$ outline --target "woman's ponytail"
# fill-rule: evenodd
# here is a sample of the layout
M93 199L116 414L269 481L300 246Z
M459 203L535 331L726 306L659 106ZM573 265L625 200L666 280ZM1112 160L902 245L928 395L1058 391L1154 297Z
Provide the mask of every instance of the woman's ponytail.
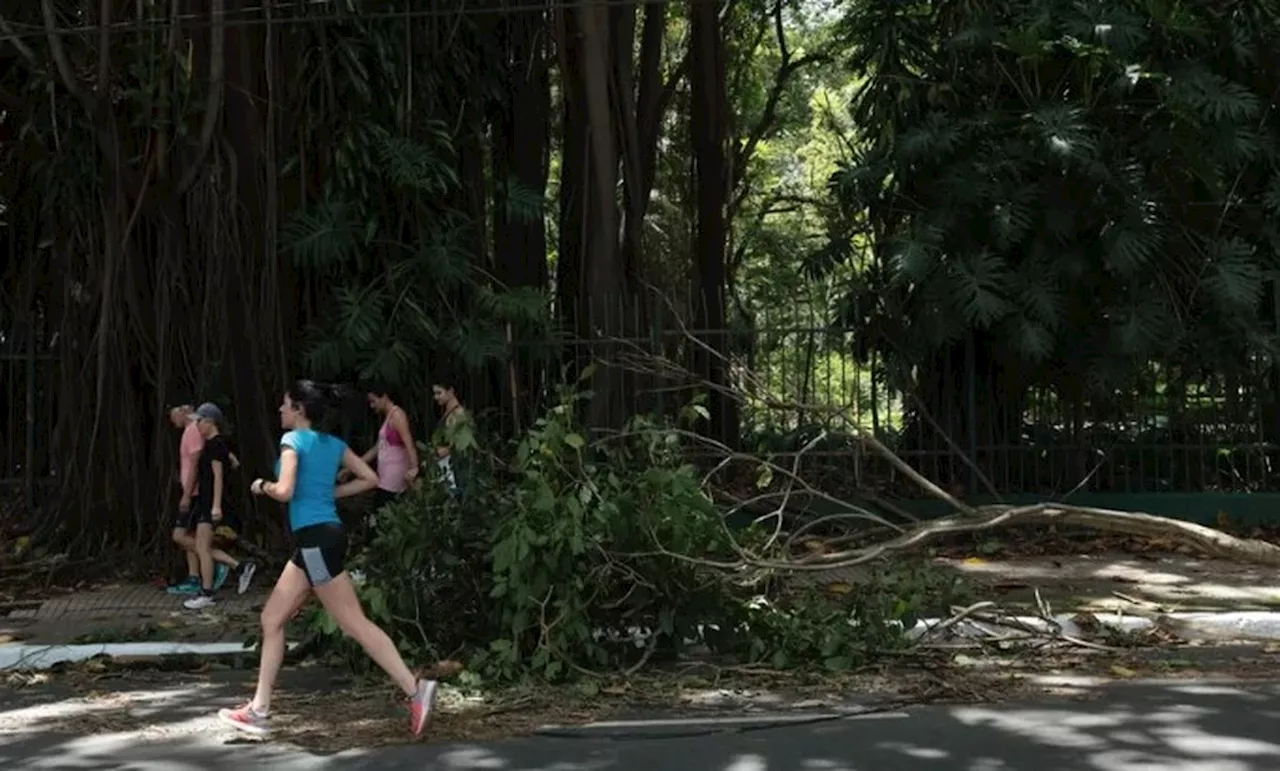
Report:
M346 402L355 392L346 386L307 379L302 379L295 382L288 392L290 399L296 404L301 406L305 414L315 429L332 433L338 422Z

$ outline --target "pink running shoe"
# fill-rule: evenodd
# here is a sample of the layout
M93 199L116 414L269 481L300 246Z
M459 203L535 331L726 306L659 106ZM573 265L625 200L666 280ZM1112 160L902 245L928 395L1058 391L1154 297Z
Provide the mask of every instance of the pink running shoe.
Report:
M268 718L254 710L251 702L236 709L222 709L217 713L220 721L241 731L259 737L265 736L269 733Z
M434 680L419 680L417 690L410 702L411 730L415 739L420 738L429 725L435 707L438 683Z

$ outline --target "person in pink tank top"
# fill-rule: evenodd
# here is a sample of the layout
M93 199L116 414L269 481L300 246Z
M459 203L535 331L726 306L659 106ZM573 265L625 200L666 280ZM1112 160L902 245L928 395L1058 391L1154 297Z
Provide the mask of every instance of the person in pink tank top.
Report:
M392 501L416 482L419 472L419 456L408 418L404 410L396 404L388 388L381 383L371 383L366 388L367 401L371 409L383 417L374 446L361 457L377 470L378 484L375 494L374 507L375 512Z
M179 450L179 475L178 480L181 490L178 515L172 530L172 540L184 551L187 565L187 576L181 581L170 585L167 590L173 594L195 594L199 587L199 564L192 544L187 544L188 535L186 527L192 501L196 491L196 468L198 459L204 444L204 439L197 426L193 407L188 403L170 408L168 416L174 428L181 431Z

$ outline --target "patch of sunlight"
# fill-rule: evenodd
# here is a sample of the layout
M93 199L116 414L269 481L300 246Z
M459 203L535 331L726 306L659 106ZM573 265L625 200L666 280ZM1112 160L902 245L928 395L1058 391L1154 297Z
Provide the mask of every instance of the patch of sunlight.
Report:
M1173 692L1191 695L1224 696L1230 696L1255 701L1262 701L1270 699L1269 695L1226 685L1206 683L1188 683L1172 685L1169 690Z
M950 757L950 753L943 749L930 747L923 747L902 742L881 742L875 747L896 751L912 758L926 760L943 760Z
M0 711L0 733L29 731L35 724L73 719L95 713L109 712L141 706L161 711L189 705L199 699L198 692L212 688L206 684L179 689L122 692L97 694L91 693L80 697L65 699L58 702L21 707Z
M1147 751L1124 749L1094 753L1089 760L1090 765L1098 771L1256 771L1254 767L1246 762L1220 759L1210 760L1189 760L1170 756L1154 754Z
M1274 606L1280 603L1280 585L1248 586L1239 586L1198 581L1177 586L1143 586L1143 594L1153 598L1179 599L1183 600L1196 598L1238 601L1249 601L1261 605Z
M959 723L972 726L982 725L1014 734L1047 746L1078 749L1103 749L1107 744L1102 738L1085 733L1087 729L1119 728L1135 717L1132 712L1117 710L1094 714L1083 714L1060 710L1022 710L1014 712L1004 712L978 707L959 707L950 712Z
M1107 738L1114 742L1126 744L1133 744L1145 746L1150 746L1158 743L1156 740L1140 731L1124 729L1111 732L1107 734Z
M507 767L507 760L487 749L476 747L463 747L446 751L440 755L441 764L446 768L473 769L502 769Z
M1167 727L1156 727L1151 730L1152 735L1162 740L1169 748L1188 755L1196 755L1204 757L1241 756L1251 757L1262 756L1280 757L1280 744L1242 737L1216 735L1208 733L1194 725L1180 725Z
M975 759L968 765L968 771L1003 771L1011 768L1007 762L1000 758L984 757Z
M754 754L748 754L744 755L740 755L731 761L724 769L724 771L767 771L768 766L767 761L764 757Z
M802 771L856 771L853 767L849 766L846 761L842 760L820 759L805 759L801 766Z
M1140 584L1146 586L1150 585L1161 586L1176 586L1195 582L1192 577L1176 573L1157 571L1131 564L1117 563L1098 568L1091 573L1092 577L1099 580L1106 580Z

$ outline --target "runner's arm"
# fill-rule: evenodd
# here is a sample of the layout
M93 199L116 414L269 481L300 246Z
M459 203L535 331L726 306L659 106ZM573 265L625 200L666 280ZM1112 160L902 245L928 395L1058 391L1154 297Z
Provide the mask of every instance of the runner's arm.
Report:
M213 488L211 506L212 515L215 520L221 520L222 502L224 483L224 473L223 464L221 460L216 459L211 462L211 466L213 478Z
M291 447L285 446L281 448L280 461L280 468L278 479L273 482L264 482L260 489L262 493L277 501L284 503L291 501L294 493L297 478L298 466L298 452Z
M344 498L372 490L377 486L378 480L376 472L358 455L348 448L345 452L343 459L344 468L353 474L356 478L351 481L338 485L335 490L335 498Z
M191 453L188 457L190 459L180 468L183 501L189 502L193 495L195 489L196 479L196 468L199 456L199 451Z

